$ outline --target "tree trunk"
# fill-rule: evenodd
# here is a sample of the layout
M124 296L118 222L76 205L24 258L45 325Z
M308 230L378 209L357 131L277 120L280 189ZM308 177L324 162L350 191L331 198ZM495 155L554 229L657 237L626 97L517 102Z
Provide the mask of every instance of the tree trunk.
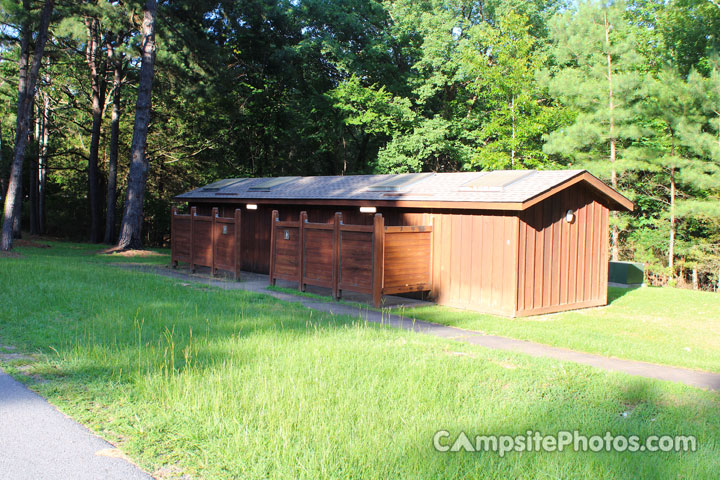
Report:
M32 34L29 23L26 21L22 27L21 53L19 63L18 102L15 148L9 184L4 207L4 215L0 248L6 251L12 249L13 226L19 218L21 194L22 170L30 125L30 108L34 99L36 82L40 68L46 42L51 15L54 5L54 0L46 0L43 6L32 63L28 73L30 43ZM29 13L30 7L30 0L23 0L24 9Z
M117 168L119 141L121 105L122 61L115 62L114 70L113 91L113 102L111 118L111 126L110 149L108 169L107 191L106 204L106 221L104 243L108 244L112 243L115 237L114 226L115 228L115 213L117 198Z
M675 170L674 166L671 166L670 173L670 230L668 250L668 268L672 276L674 273L674 266L675 244L676 228L675 205L676 190L675 177Z
M46 209L45 205L46 193L49 132L50 104L50 99L48 95L43 95L42 122L42 134L40 142L40 146L38 176L38 222L39 230L42 235L46 230ZM47 66L49 69L49 61Z
M148 165L145 149L151 110L151 96L154 71L155 49L155 38L154 27L156 8L156 0L146 0L142 30L142 58L132 142L131 149L131 161L128 176L128 182L127 193L118 247L125 249L142 247L143 202L145 193Z
M22 183L18 187L16 192L17 198L14 209L14 215L12 219L12 239L18 239L22 238L22 212L23 194Z
M3 162L4 161L2 151L3 144L2 135L2 126L0 123L0 203L1 201L3 206L5 202L5 197L7 192L8 186L8 180L6 177L2 168Z
M611 27L608 22L607 17L605 13L604 20L606 45L607 51L607 69L608 91L609 125L609 131L610 153L609 159L611 164L611 184L613 188L617 190L618 186L617 172L615 168L616 154L616 145L614 117L614 90L612 70L612 57L610 53L610 36ZM619 257L619 231L617 225L618 213L614 210L612 213L613 220L611 240L611 255L612 261L618 261Z
M512 131L511 159L511 168L514 168L515 158L515 141L516 137L515 114L515 95L512 96L511 107Z
M99 20L92 18L87 18L86 23L88 38L86 52L86 60L90 70L92 98L92 119L91 138L88 162L88 197L90 205L91 222L90 233L90 241L95 244L101 241L101 205L99 171L98 166L99 147L105 98L105 79L104 65L99 55L100 41Z
M30 167L30 180L29 203L30 235L37 235L39 232L38 217L38 189L39 163L40 147L42 114L36 106L34 122L35 123L34 134L32 138L37 151L31 160Z

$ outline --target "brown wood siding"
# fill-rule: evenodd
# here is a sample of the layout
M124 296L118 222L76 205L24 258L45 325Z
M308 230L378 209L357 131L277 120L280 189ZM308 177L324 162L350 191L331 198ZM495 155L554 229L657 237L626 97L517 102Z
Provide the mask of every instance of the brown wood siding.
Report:
M221 218L217 218L215 225L215 245L214 260L216 268L229 271L234 271L235 267L235 230L234 219Z
M398 290L403 290L407 291L407 287L416 287L420 288L431 283L431 254L432 232L414 232L410 231L400 232L386 231L384 242L384 269L383 290L387 292Z
M304 267L303 272L303 283L327 287L332 287L333 283L333 271L334 267L333 256L334 243L333 238L334 232L331 228L322 230L310 227L313 224L306 224L304 230L305 239L303 243L305 247L303 254Z
M194 218L193 233L193 254L194 264L208 267L212 265L212 217L208 216L198 216Z
M368 260L373 258L373 232L340 231L340 261L339 288L353 291L368 292L372 292L373 268L372 261Z
M257 273L268 274L270 266L270 231L272 210L279 210L281 221L298 220L301 211L307 211L309 223L331 223L336 212L341 212L343 216L343 222L348 225L373 225L373 214L359 213L358 207L335 207L331 205L324 206L286 205L259 204L257 210L246 210L245 204L192 202L189 206L196 206L198 215L205 216L210 216L213 208L217 205L220 217L233 218L235 208L242 207L242 226L241 231L242 251L241 262L242 270ZM386 226L420 226L429 224L430 216L424 212L410 212L395 208L378 208L378 212L383 214Z
M519 214L517 315L530 315L607 304L607 226L608 210L584 185L574 185ZM565 216L568 209L575 211L575 222L566 223Z
M299 280L299 237L299 228L295 226L280 225L275 226L275 239L277 245L275 259L275 277L293 281Z
M188 215L175 215L173 229L171 235L173 252L175 260L189 263L191 259L191 234L190 230L191 226L191 217Z
M433 286L432 295L435 301L441 304L505 315L514 315L515 297L518 227L518 219L513 212L487 212L475 214L459 211L438 211L431 214L433 229L433 257L432 274Z

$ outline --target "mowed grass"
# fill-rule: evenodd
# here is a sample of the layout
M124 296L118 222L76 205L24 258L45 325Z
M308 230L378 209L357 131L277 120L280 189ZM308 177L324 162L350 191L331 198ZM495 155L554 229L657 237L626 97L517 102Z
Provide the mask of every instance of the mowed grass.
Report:
M492 334L533 341L560 347L628 359L720 372L720 294L672 288L640 288L631 290L611 287L609 293L609 306L533 317L507 318L438 306L406 310L404 314L408 317Z
M262 295L191 286L169 278L107 266L108 262L138 260L92 255L93 247L53 243L50 249L19 248L22 258L0 258L0 343L37 355L37 360L5 360L4 366L67 413L117 444L144 468L162 478L341 479L572 478L716 478L720 467L720 394L576 365L503 353L374 325L351 318L321 314ZM510 453L503 457L493 453L436 453L432 448L432 435L442 428L456 434L524 434L529 430L552 434L562 430L578 430L585 435L611 433L632 435L679 434L698 436L698 451L685 453L543 452Z

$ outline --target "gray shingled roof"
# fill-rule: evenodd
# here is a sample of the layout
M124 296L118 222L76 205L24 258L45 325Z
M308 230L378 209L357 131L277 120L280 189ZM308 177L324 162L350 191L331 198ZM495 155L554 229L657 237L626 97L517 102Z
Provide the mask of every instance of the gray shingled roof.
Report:
M500 171L420 174L407 174L408 184L395 190L377 191L377 185L392 179L402 180L396 175L363 175L295 177L286 182L265 190L258 188L271 178L226 179L177 196L177 200L209 199L304 200L314 199L323 200L392 200L448 202L498 202L521 203L533 198L585 172L585 170L553 170L549 171ZM480 184L474 191L467 184L478 180ZM513 181L512 175L522 176Z

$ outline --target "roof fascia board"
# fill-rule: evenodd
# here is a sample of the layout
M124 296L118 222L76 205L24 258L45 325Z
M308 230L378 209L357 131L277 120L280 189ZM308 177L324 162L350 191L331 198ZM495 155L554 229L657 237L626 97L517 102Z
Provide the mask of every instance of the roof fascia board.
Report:
M634 203L587 171L584 171L560 184L522 203L521 210L525 210L533 206L551 196L582 181L585 181L595 188L600 194L604 196L617 206L618 210L623 209L630 211L634 211Z

